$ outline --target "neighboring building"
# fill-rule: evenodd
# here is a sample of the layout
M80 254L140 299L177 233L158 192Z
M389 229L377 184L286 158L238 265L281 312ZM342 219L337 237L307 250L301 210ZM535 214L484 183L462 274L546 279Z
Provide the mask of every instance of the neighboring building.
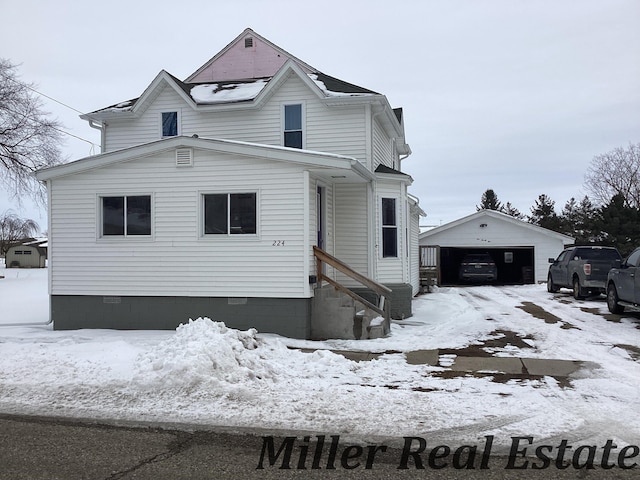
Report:
M548 258L557 256L566 246L574 243L574 238L519 220L511 216L492 210L482 210L473 214L425 232L419 235L422 263L428 263L427 258L435 260L438 264L440 284L459 284L458 271L463 258L466 254L489 252L498 268L498 283L523 283L546 282L548 267ZM432 247L437 254L431 256L428 247Z
M399 318L411 316L411 299L418 291L418 217L424 214L407 190L413 179L402 172L402 162L411 152L405 140L402 109L392 109L385 96L323 74L252 31L248 29L183 82L162 70L140 97L81 116L102 133L102 154L40 171L36 178L47 183L49 212L51 314L55 328L172 328L192 317L207 316L236 328L250 328L304 338L313 336L314 299L320 274L374 301L378 298L359 283L326 265L318 272L315 264L325 251L367 278L390 288L391 316Z
M32 239L9 248L5 256L5 264L6 268L45 268L46 264L48 243L46 239L36 240Z

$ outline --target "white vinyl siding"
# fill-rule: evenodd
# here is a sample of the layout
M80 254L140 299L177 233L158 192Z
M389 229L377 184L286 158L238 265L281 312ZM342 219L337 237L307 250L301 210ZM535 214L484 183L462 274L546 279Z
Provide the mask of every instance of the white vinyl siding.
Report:
M55 295L109 295L279 297L302 298L308 294L308 274L304 268L304 222L303 191L307 187L301 167L281 163L194 150L195 166L190 169L176 169L174 151L58 179L52 180L50 234L55 247L52 251L51 293ZM204 238L199 234L200 192L217 191L259 191L259 235L239 235ZM135 242L105 242L98 238L97 205L96 196L146 191L153 193L153 238L137 238ZM285 243L276 246L277 240Z
M373 125L373 171L381 164L382 164L390 168L398 169L398 166L394 164L393 153L393 144L392 140L382 128L377 121L374 120Z
M335 248L335 256L363 275L369 275L368 208L366 184L350 185L339 184L334 186ZM351 287L361 285L340 274L336 279Z
M179 134L186 136L197 135L202 138L218 138L273 145L282 145L282 104L304 103L304 149L351 156L366 163L366 108L362 106L348 107L344 106L328 107L296 76L289 78L261 108L204 112L195 110L169 86L165 87L147 110L136 120L110 120L106 129L106 143L104 151L108 152L161 139L160 120L162 112L179 111Z
M396 283L408 281L405 277L404 273L408 268L406 250L407 246L406 241L406 217L405 198L403 194L403 187L401 183L382 182L378 182L377 187L376 210L376 216L377 262L377 280L382 283ZM383 257L382 250L382 214L381 210L382 202L382 198L396 198L396 223L398 238L397 249L398 257Z
M410 281L412 288L412 293L414 296L418 294L420 289L420 285L419 270L420 266L419 251L419 236L420 230L419 226L420 220L420 216L416 208L410 208L409 231L409 253Z

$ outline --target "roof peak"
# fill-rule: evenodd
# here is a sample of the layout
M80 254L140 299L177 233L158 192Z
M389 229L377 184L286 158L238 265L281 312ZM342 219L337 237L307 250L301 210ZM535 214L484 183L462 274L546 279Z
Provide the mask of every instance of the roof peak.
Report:
M307 73L316 72L316 69L260 35L250 28L246 28L237 37L183 81L190 83L220 82L229 80L261 78L274 76L279 69L289 60L294 62Z

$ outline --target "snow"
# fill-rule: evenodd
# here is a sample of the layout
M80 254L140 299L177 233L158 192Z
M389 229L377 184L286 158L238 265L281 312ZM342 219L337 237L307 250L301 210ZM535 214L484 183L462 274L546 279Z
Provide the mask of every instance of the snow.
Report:
M209 318L186 319L176 331L54 330L48 322L47 269L0 269L0 339L0 412L90 418L107 421L178 423L205 428L217 426L271 430L289 429L311 431L367 441L373 438L397 439L410 434L447 442L477 442L493 434L495 447L510 445L510 436L533 436L537 441L560 438L587 445L603 445L608 438L621 445L640 445L640 362L640 315L608 316L603 298L575 302L567 292L552 296L540 285L497 287L441 288L414 300L414 317L393 323L390 337L365 341L334 340L319 342L295 340L249 330L239 332ZM498 380L491 375L452 375L447 366L453 364L460 349L483 343L492 344L490 351L496 356L582 360L586 365L567 381L551 376ZM438 366L407 364L405 352L427 349L445 349ZM330 350L362 350L381 354L371 361L354 362ZM515 332L522 342L496 343L507 332ZM539 315L530 305L541 307L548 315Z
M249 100L255 98L264 88L269 81L261 79L251 82L247 82L227 84L209 84L197 85L191 89L190 94L195 101L200 104L208 104Z

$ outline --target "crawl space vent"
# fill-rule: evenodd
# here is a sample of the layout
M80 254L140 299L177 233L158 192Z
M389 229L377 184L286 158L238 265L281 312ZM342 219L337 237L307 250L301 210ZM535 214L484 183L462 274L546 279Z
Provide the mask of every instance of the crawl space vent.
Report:
M187 167L193 165L193 153L192 149L176 149L176 167Z

